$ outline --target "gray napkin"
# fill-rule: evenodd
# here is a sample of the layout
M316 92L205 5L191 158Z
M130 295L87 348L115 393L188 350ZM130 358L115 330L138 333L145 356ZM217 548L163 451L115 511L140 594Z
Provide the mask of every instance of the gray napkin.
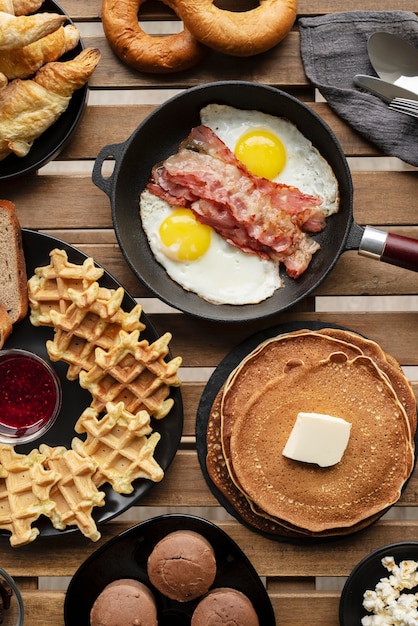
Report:
M306 75L317 88L333 110L362 135L381 149L385 154L398 157L414 166L418 166L418 119L413 118L390 110L387 105L377 97L362 91L353 84L354 74L366 74L377 76L368 58L367 42L370 35L377 31L385 31L398 35L418 48L418 17L413 13L402 11L352 11L311 18L299 18L301 44L301 53Z

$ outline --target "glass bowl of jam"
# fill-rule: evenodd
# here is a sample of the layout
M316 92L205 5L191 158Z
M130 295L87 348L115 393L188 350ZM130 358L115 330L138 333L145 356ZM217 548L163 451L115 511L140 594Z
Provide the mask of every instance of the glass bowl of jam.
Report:
M33 352L17 349L0 350L0 443L13 444L22 444L33 440L41 436L53 425L61 408L62 394L60 380L55 371L48 362Z
M22 597L18 587L12 577L4 570L0 568L0 624L3 626L22 626L24 622L24 607Z

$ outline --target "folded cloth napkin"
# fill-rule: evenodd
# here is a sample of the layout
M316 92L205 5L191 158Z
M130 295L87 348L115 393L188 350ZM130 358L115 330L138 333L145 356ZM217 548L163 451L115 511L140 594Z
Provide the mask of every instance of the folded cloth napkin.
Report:
M366 138L372 142L388 155L395 156L412 165L418 166L418 119L390 110L386 104L376 96L366 93L354 85L353 78L356 74L376 75L368 57L367 42L370 35L377 31L384 31L398 35L418 48L418 17L413 13L402 11L349 11L319 17L299 19L302 59L307 77L314 84L333 110Z

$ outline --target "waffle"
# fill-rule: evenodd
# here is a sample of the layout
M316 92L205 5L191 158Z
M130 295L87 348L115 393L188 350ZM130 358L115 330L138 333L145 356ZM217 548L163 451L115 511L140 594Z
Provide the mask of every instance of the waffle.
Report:
M34 540L39 533L38 529L32 527L32 523L36 521L41 514L48 515L55 506L50 497L51 488L57 483L59 476L54 470L46 469L43 465L44 456L36 449L32 450L28 455L18 454L11 445L0 444L0 468L1 473L0 484L0 528L10 531L10 545L15 546L22 546Z
M74 437L69 450L63 446L52 447L42 444L28 455L18 455L10 445L6 454L0 446L0 528L11 531L11 545L22 545L34 540L40 531L30 525L42 514L49 518L56 529L61 530L76 525L86 537L96 541L101 537L92 515L94 507L104 505L105 493L98 489L107 482L117 493L128 494L134 492L133 481L141 478L156 482L161 481L165 473L153 456L161 436L151 428L151 417L162 419L170 412L174 402L169 396L171 386L180 386L177 371L182 361L180 357L166 361L171 334L167 333L153 343L138 339L145 326L140 320L143 308L138 304L126 313L122 307L124 288L108 289L97 283L104 271L96 267L92 258L88 258L80 265L69 263L66 251L55 249L50 254L50 264L36 269L29 282L30 320L34 326L51 326L54 330L53 339L46 342L50 360L68 363L67 379L76 380L92 394L92 402L76 422L75 430L85 438Z
M95 350L97 346L106 349L111 348L120 330L141 332L146 326L139 320L143 309L138 303L129 313L122 310L121 305L124 295L124 291L122 287L116 290L111 290L100 287L96 281L83 291L77 291L72 288L68 289L68 296L71 303L63 314L52 309L49 313L55 329L54 338L46 343L48 353L52 361L65 361L69 366L66 376L70 380L76 380L81 371L89 371L95 363Z
M126 410L123 403L113 404L109 402L106 406L106 414L99 419L99 413L90 407L83 412L75 426L75 432L88 434L84 442L78 438L73 438L72 447L79 455L92 459L97 467L93 480L98 487L108 481L117 493L130 494L133 490L132 482L139 477L157 482L163 479L164 473L154 458L155 447L160 439L160 434L156 432L152 433L150 422L150 415L145 411L140 411L134 415Z
M28 292L31 311L30 320L34 326L52 326L51 311L64 313L71 303L71 299L68 294L69 288L80 292L103 276L104 270L96 267L92 258L86 258L82 265L73 264L68 261L67 253L63 250L53 249L50 254L50 265L35 268L35 274L28 280Z
M168 353L168 345L171 339L171 333L166 333L151 344L145 340L139 341L139 331L129 333L121 331L111 347L107 351L97 347L95 354L95 365L87 372L80 372L79 381L81 386L89 391L93 397L92 408L99 412L105 409L107 402L118 403L122 401L127 411L134 413L144 410L157 419L161 419L167 415L173 406L173 399L169 398L170 386L180 386L180 381L177 375L177 371L181 363L181 357L175 358L168 362L164 360Z
M58 482L51 489L50 497L55 506L48 514L55 528L62 530L71 525L76 525L85 536L93 541L97 541L101 536L92 517L92 511L94 507L103 506L105 494L98 490L92 479L96 469L96 465L93 460L79 454L73 450L68 450L63 446L52 448L42 443L38 449L45 457L44 465L49 469L53 470L60 475Z

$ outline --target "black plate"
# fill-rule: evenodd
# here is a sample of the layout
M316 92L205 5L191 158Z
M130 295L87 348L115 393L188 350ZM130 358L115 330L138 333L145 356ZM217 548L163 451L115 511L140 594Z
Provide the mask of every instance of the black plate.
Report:
M127 261L140 280L162 300L181 311L206 319L225 322L239 322L271 316L294 305L315 289L333 267L344 247L351 223L352 184L349 169L342 150L332 132L315 112L296 98L273 87L242 81L227 81L200 85L189 89L168 100L147 117L124 143L107 146L97 156L93 171L93 182L110 197L113 221L118 241ZM177 151L180 143L200 121L199 113L202 107L210 103L223 103L242 109L254 109L273 115L289 119L312 142L331 165L338 180L341 199L340 211L329 218L327 227L314 238L321 244L321 250L314 255L307 271L296 280L283 276L284 286L261 303L244 305L217 305L206 301L193 292L188 292L170 278L162 266L155 260L140 222L138 200L148 181L153 166ZM116 160L112 176L104 177L100 169L107 157Z
M382 565L381 559L386 556L393 556L397 565L403 560L411 560L418 561L418 542L402 542L383 546L372 552L359 562L357 566L353 569L344 586L340 599L339 614L340 626L360 626L362 617L369 615L373 615L362 606L363 600L363 595L366 590L374 590L376 585L381 578L389 576L390 572ZM411 590L414 594L418 591L417 587ZM408 589L403 591L408 594Z
M136 579L151 587L157 602L159 626L185 626L190 624L190 619L197 601L181 603L169 599L158 592L150 585L147 575L147 559L155 544L166 535L176 530L189 530L199 533L207 539L214 549L217 563L217 573L212 588L224 586L232 587L247 595L256 610L261 626L275 626L276 622L269 597L260 579L251 563L234 541L218 527L210 522L195 516L174 514L161 516L147 520L131 528L108 542L89 557L81 566L72 579L67 591L64 608L65 626L89 626L89 614L95 599L106 585L115 580L126 577Z
M63 397L62 408L55 424L43 437L27 444L16 446L18 452L25 453L43 443L53 446L62 445L70 447L72 439L77 435L74 430L74 426L82 411L91 404L91 396L87 390L81 388L77 381L70 381L66 379L67 364L60 362L51 362L48 357L45 344L46 340L53 338L53 329L46 327L34 327L30 322L28 314L24 320L16 324L12 333L6 342L4 348L16 347L31 350L50 362L61 380ZM183 409L180 389L172 387L171 396L174 400L174 405L170 413L162 420L152 420L153 429L162 435L156 449L155 457L163 469L167 469L174 457L180 441L183 423ZM49 252L55 248L63 249L67 252L69 261L80 264L86 259L86 254L60 240L34 231L22 229L28 279L33 275L35 267L50 264ZM118 494L106 484L102 489L106 492L105 505L94 510L93 516L97 524L105 522L129 508L154 486L154 482L147 480L139 480L134 482L134 490L132 494L126 495ZM35 525L40 529L41 536L58 535L77 530L74 526L62 531L56 530L48 519L41 517ZM140 336L152 342L159 336L143 312L140 320L147 326ZM99 282L102 286L113 289L121 286L106 270ZM126 291L122 306L124 310L130 311L137 302Z
M32 173L53 159L62 151L80 122L87 103L88 85L85 85L74 93L67 109L52 126L47 129L34 143L29 152L24 158L11 154L0 162L0 180L9 180ZM53 0L45 0L39 12L56 13L66 15L65 11ZM72 50L62 56L59 60L66 61L78 55L84 48L81 38L78 45ZM67 15L68 23L73 23L70 19Z
M198 457L201 469L210 490L227 512L251 530L276 541L291 541L299 543L308 543L331 540L335 537L322 537L290 538L283 535L270 533L259 530L245 521L212 481L206 467L207 445L206 440L208 420L210 415L211 408L218 392L231 372L237 367L242 360L260 344L270 338L286 333L303 329L318 330L327 327L349 330L341 326L335 324L312 321L310 322L298 322L283 324L265 329L251 336L238 345L229 353L224 358L219 364L209 379L202 394L197 411L196 422L196 442ZM418 441L418 431L415 435L415 452L417 455Z

